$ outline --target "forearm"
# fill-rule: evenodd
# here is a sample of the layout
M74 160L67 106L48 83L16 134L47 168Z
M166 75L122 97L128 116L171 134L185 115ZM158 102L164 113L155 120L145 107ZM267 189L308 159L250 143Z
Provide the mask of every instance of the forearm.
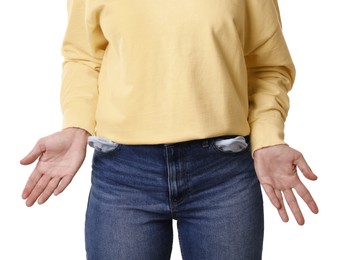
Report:
M246 56L246 60L248 71L249 99L249 114L248 118L251 129L252 152L260 148L284 143L284 125L289 109L289 100L288 93L291 89L295 78L295 68L286 43L282 34L280 27L276 27L276 31L261 45L257 47L254 51Z
M83 128L94 136L96 124L95 116L98 97L98 79L103 56L108 43L101 30L97 15L92 15L86 12L87 1L77 0L68 0L68 9L69 19L62 46L62 53L64 57L61 94L60 98L63 117L63 128L74 127Z

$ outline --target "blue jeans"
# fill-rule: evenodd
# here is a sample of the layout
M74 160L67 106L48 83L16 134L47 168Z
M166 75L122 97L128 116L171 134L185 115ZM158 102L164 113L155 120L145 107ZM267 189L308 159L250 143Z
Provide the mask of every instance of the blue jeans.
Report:
M173 236L171 220L176 219L182 256L184 260L261 260L263 240L263 203L260 185L256 176L249 146L240 152L223 152L214 144L220 137L163 145L119 145L112 151L104 152L96 150L93 157L92 184L87 209L85 231L87 259L92 260L170 260Z

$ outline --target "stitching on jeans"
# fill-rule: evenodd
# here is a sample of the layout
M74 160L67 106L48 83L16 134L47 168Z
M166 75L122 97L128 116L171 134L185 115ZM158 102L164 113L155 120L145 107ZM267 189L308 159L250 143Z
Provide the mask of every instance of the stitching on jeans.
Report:
M181 221L179 220L177 220L177 224L178 236L179 243L181 255L182 256L182 260L186 259L185 258L184 253L182 247L181 233L180 231Z

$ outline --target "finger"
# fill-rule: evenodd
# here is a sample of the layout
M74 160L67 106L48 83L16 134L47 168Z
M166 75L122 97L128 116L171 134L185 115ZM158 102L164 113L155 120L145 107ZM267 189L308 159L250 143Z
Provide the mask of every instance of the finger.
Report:
M297 201L292 190L290 189L288 189L283 191L284 195L285 198L296 220L299 225L303 225L305 221L304 222L304 218Z
M295 163L300 170L307 179L312 180L317 180L318 177L315 175L309 166L301 153L300 152L296 159Z
M278 209L282 208L281 207L281 204L272 186L268 184L262 184L262 186L269 199L274 206L275 207Z
M36 201L38 198L43 192L47 186L51 178L46 175L42 175L38 182L37 183L28 197L26 201L26 205L29 207L33 205Z
M275 193L280 202L281 207L278 210L278 212L283 222L288 222L289 220L289 219L286 209L284 205L283 197L280 190L275 190Z
M55 189L54 194L56 196L63 192L68 185L69 185L73 178L73 176L67 176L63 177L59 184L57 188Z
M60 178L53 178L48 184L46 188L44 190L40 196L38 200L38 204L42 204L46 202L54 192L57 187L58 187L60 180Z
M310 192L309 191L301 181L294 189L295 189L298 194L304 201L313 213L317 214L319 211L318 207Z
M45 152L45 148L38 142L34 147L29 153L29 154L24 157L20 162L23 165L27 165L32 163L38 158Z
M22 199L27 199L27 198L31 193L35 186L36 186L42 175L36 167L30 176L26 184L22 193Z

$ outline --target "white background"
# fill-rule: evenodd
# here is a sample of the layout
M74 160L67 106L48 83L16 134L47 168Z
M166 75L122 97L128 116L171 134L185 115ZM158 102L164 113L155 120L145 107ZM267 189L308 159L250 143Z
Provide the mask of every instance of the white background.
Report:
M1 162L0 183L0 259L9 260L29 259L40 260L77 260L85 259L83 228L86 205L90 181L91 150L83 166L72 183L64 193L57 197L53 197L43 206L36 205L27 209L20 195L33 166L24 167L19 164L19 160L32 148L38 138L59 130L61 125L61 115L59 105L60 80L62 59L60 49L67 20L66 11L66 0L15 0L5 1L1 0L0 9L0 107ZM300 149L319 178L315 183L303 179L319 205L320 211L318 215L312 215L302 202L300 203L305 214L306 224L302 227L298 226L292 217L288 224L283 223L265 196L265 225L264 260L297 259L339 259L338 240L339 231L338 192L339 179L338 164L339 160L338 145L338 108L339 40L337 36L339 31L338 0L280 0L284 33L297 69L297 78L293 89L290 93L291 107L286 126L286 141L295 148ZM177 237L174 239L173 260L181 260Z

